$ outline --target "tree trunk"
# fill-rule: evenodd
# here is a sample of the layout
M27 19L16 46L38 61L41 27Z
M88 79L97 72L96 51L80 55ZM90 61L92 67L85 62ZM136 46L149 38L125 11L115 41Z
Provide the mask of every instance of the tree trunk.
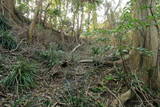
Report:
M160 83L159 85L160 80L159 71L157 67L158 67L158 57L159 39L159 30L157 26L155 25L157 24L155 19L148 17L151 16L152 18L155 13L154 9L156 4L155 2L157 1L153 0L135 0L137 1L133 1L133 17L139 20L136 24L137 25L137 29L133 32L133 36L134 46L136 48L144 48L149 50L153 52L155 54L151 56L149 56L145 55L140 53L141 52L136 51L136 49L132 51L131 58L132 67L131 69L136 73L140 80L142 80L146 86L150 86L153 88L160 88ZM155 79L152 79L153 78Z
M73 24L72 27L72 34L70 35L74 36L75 34L75 30L76 20L75 22L76 16L76 10L73 14L72 19Z
M22 24L22 22L18 13L16 12L15 7L15 0L0 0L0 15L4 16L8 21L8 22L11 26L17 24L15 25Z
M39 14L39 13L43 0L38 1L36 2L37 6L35 10L34 17L29 27L29 31L28 36L30 44L33 40L33 36L35 32L36 23L37 23L39 16L38 18Z
M93 11L92 14L92 19L93 23L92 21L93 25L93 29L96 29L98 27L97 18L97 10L96 12L97 9Z
M90 29L90 22L91 12L90 10L88 14L87 25L87 30L89 33Z
M77 39L79 44L80 40L80 36L82 32L83 28L83 24L84 14L84 8L85 7L81 6L81 16L80 23L77 33Z

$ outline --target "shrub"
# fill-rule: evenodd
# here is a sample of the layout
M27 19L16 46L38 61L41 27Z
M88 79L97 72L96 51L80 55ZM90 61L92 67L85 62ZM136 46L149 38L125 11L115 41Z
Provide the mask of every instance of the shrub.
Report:
M0 29L4 31L6 31L12 28L10 27L12 26L9 26L8 22L7 24L8 20L2 15L0 15Z
M102 47L98 46L95 46L91 48L91 51L92 55L101 55L106 53L104 52L106 52L113 49L113 46L107 45L109 46L100 46Z
M36 96L32 96L32 94L26 94L28 95L24 95L13 101L12 102L11 106L12 105L11 107L37 107L37 106L34 105L38 105L38 107L47 107L52 107L53 103L52 103L51 99L44 97Z
M62 59L63 59L65 55L64 51L60 50L59 50L55 47L54 46L50 46L48 50L44 51L42 51L38 52L38 57L39 55L41 59L47 61L48 68L49 67L51 67L57 64L60 64Z
M0 73L2 73L3 72L5 67L4 68L5 63L4 65L5 58L4 55L3 57L1 53L0 55Z
M21 89L19 90L25 89L29 89L34 87L36 83L35 82L35 77L36 69L35 65L30 63L29 61L21 60L22 61L18 61L16 64L12 65L10 74L0 82L7 88L10 89Z
M15 49L17 47L17 43L15 39L14 37L13 39L13 35L10 34L12 33L1 31L0 32L0 46L1 44L3 48L11 50L11 49Z
M92 53L93 55L97 55L101 53L101 49L98 47L93 47L92 49Z
M98 102L95 102L91 96L89 96L85 95L85 92L81 91L74 91L72 92L68 90L68 91L64 93L66 95L61 95L64 97L60 97L60 99L64 104L69 105L66 107L101 107Z

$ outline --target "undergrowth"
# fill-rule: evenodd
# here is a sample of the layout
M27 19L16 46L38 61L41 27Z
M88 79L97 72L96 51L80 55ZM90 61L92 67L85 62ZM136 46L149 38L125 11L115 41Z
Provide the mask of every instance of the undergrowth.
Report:
M50 99L43 97L34 96L33 98L33 96L29 94L30 95L25 95L14 101L13 101L11 105L13 106L11 107L23 107L21 106L26 107L37 107L36 105L38 105L38 107L49 107L53 107L50 105L53 105L52 101L50 101Z
M17 43L16 40L10 32L6 31L0 31L0 44L3 48L11 50L11 49L15 49L17 47Z
M89 96L85 94L87 93L83 90L73 90L69 89L64 92L63 93L59 98L62 103L63 103L65 107L104 107L100 102L94 101L96 100L92 97L94 96Z
M59 49L55 44L55 46L51 45L52 46L48 46L50 47L46 50L41 51L37 52L38 56L39 56L41 61L45 61L47 65L47 67L51 67L57 64L60 64L62 60L63 58L64 60L65 55L64 51Z
M2 15L0 15L0 29L4 31L6 31L10 29L11 29L11 27L7 22L9 21Z
M1 44L3 48L11 50L11 49L15 49L17 45L16 41L14 37L9 31L11 28L11 27L8 22L7 24L8 20L9 19L7 19L2 15L0 14L0 46Z
M1 81L1 82L6 88L11 89L17 90L20 91L24 89L29 89L35 87L36 83L35 80L36 70L36 66L28 61L29 60L19 60L21 61L17 61L17 63L12 65L11 68L11 70L7 77L2 80Z

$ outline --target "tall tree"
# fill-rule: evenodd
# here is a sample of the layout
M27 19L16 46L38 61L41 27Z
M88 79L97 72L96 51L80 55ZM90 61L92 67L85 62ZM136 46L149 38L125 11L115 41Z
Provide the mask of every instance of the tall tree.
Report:
M137 74L140 80L141 80L146 84L144 85L150 86L153 88L160 88L160 83L159 85L160 79L160 72L158 68L158 57L159 51L158 53L159 43L160 42L159 39L160 37L159 32L159 28L158 28L156 20L154 16L155 14L156 0L134 0L133 3L133 16L137 21L137 27L135 31L133 33L134 47L137 48L144 48L153 52L155 54L151 56L147 56L143 54L141 54L137 51L135 50L133 51L131 56L132 70L134 70Z
M130 60L132 73L136 75L134 76L138 76L135 78L139 80L142 81L138 83L138 87L140 88L130 88L133 90L129 90L125 93L120 96L119 95L119 100L120 101L115 100L111 103L115 106L112 107L118 107L116 106L119 101L122 103L120 104L123 104L136 94L131 93L136 91L143 96L142 93L144 94L141 89L148 87L148 88L152 89L156 89L156 90L160 88L160 68L159 70L160 62L160 55L159 57L160 51L159 52L160 44L160 36L159 29L156 17L155 18L156 10L156 0L131 0L132 5L132 9L131 9L134 22L134 28L132 37L133 45L134 49L131 51ZM153 105L150 106L153 107ZM152 54L153 52L153 56Z
M32 40L34 33L36 25L37 22L39 17L38 18L40 10L40 9L42 5L43 0L39 0L41 1L36 1L37 7L35 9L34 17L31 23L29 28L29 32L28 37L29 35L29 41L32 42Z

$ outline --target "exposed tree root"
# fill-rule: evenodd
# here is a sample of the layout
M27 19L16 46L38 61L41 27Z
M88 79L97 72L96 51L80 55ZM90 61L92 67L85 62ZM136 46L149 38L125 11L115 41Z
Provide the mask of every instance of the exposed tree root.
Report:
M124 105L124 103L133 97L132 91L130 90L128 90L128 91L122 94L117 98L114 100L113 101L111 105L113 106L111 107L122 107L120 106Z

